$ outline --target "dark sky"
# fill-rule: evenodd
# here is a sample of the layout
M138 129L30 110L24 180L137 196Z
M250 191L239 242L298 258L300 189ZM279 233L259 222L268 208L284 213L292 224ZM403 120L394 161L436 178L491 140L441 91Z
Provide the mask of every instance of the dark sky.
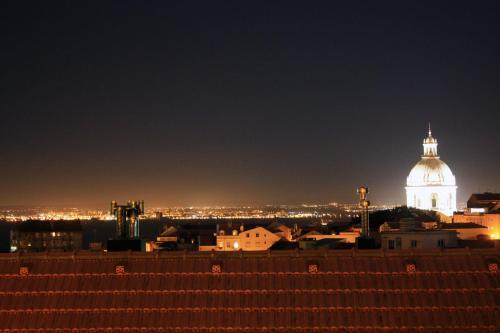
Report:
M490 1L170 1L121 1L2 1L0 5L1 44L0 57L0 175L0 199L3 204L24 204L106 206L110 199L144 198L148 205L235 204L356 201L355 188L363 183L370 187L370 199L377 203L403 203L405 178L422 153L422 142L430 120L440 153L457 177L459 203L475 191L500 191L500 1Z

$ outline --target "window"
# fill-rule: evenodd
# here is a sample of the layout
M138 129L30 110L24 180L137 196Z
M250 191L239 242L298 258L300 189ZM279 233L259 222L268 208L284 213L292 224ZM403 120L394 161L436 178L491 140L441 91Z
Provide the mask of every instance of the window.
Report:
M395 241L393 240L388 240L388 249L394 249L395 247Z
M401 249L402 245L402 241L400 237L397 237L396 240L396 247L397 249Z
M439 239L437 243L438 247L443 248L445 247L445 241L443 239Z
M247 233L246 236L248 239L250 237L250 233Z
M411 248L417 248L417 240L411 240Z
M227 242L226 245L227 248L231 248L231 243L229 242Z
M256 233L256 237L258 238L259 237L259 233Z
M432 193L431 198L431 204L432 208L437 208L437 201L438 197L437 193Z

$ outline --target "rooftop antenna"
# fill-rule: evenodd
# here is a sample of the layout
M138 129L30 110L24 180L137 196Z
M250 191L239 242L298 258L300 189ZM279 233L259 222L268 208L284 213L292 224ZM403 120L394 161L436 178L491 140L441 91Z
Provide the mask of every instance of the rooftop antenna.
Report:
M428 131L429 137L433 136L430 134L432 134L431 129L431 124L429 121L428 126Z

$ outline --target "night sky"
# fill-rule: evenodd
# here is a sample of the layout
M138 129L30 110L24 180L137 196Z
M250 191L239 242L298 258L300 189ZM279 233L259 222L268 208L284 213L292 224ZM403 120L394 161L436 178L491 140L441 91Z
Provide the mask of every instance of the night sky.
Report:
M500 1L225 1L2 1L0 5L1 44L0 65L0 199L3 205L19 204L62 205L105 207L110 200L145 199L147 206L218 204L228 205L318 202L355 202L357 185L369 185L372 203L403 204L405 180L412 166L419 160L429 120L439 144L438 152L457 177L459 204L476 191L500 191Z

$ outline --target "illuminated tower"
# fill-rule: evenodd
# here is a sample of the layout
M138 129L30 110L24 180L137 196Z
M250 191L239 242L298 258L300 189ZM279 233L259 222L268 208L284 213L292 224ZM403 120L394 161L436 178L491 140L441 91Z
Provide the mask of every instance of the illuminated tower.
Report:
M456 184L455 177L446 163L443 162L438 155L437 150L438 141L432 135L431 129L429 124L428 136L424 139L423 144L424 153L419 161L412 169L407 179L406 193L407 199L407 206L427 210L434 210L442 213L450 217L456 209Z
M361 209L361 236L364 237L369 237L369 213L368 209L370 205L370 201L367 200L368 188L363 186L362 186L358 188L359 200L359 205Z
M118 239L137 238L139 237L139 215L144 213L144 199L139 201L130 201L125 205L118 205L116 201L111 201L110 213L116 217L116 236Z

